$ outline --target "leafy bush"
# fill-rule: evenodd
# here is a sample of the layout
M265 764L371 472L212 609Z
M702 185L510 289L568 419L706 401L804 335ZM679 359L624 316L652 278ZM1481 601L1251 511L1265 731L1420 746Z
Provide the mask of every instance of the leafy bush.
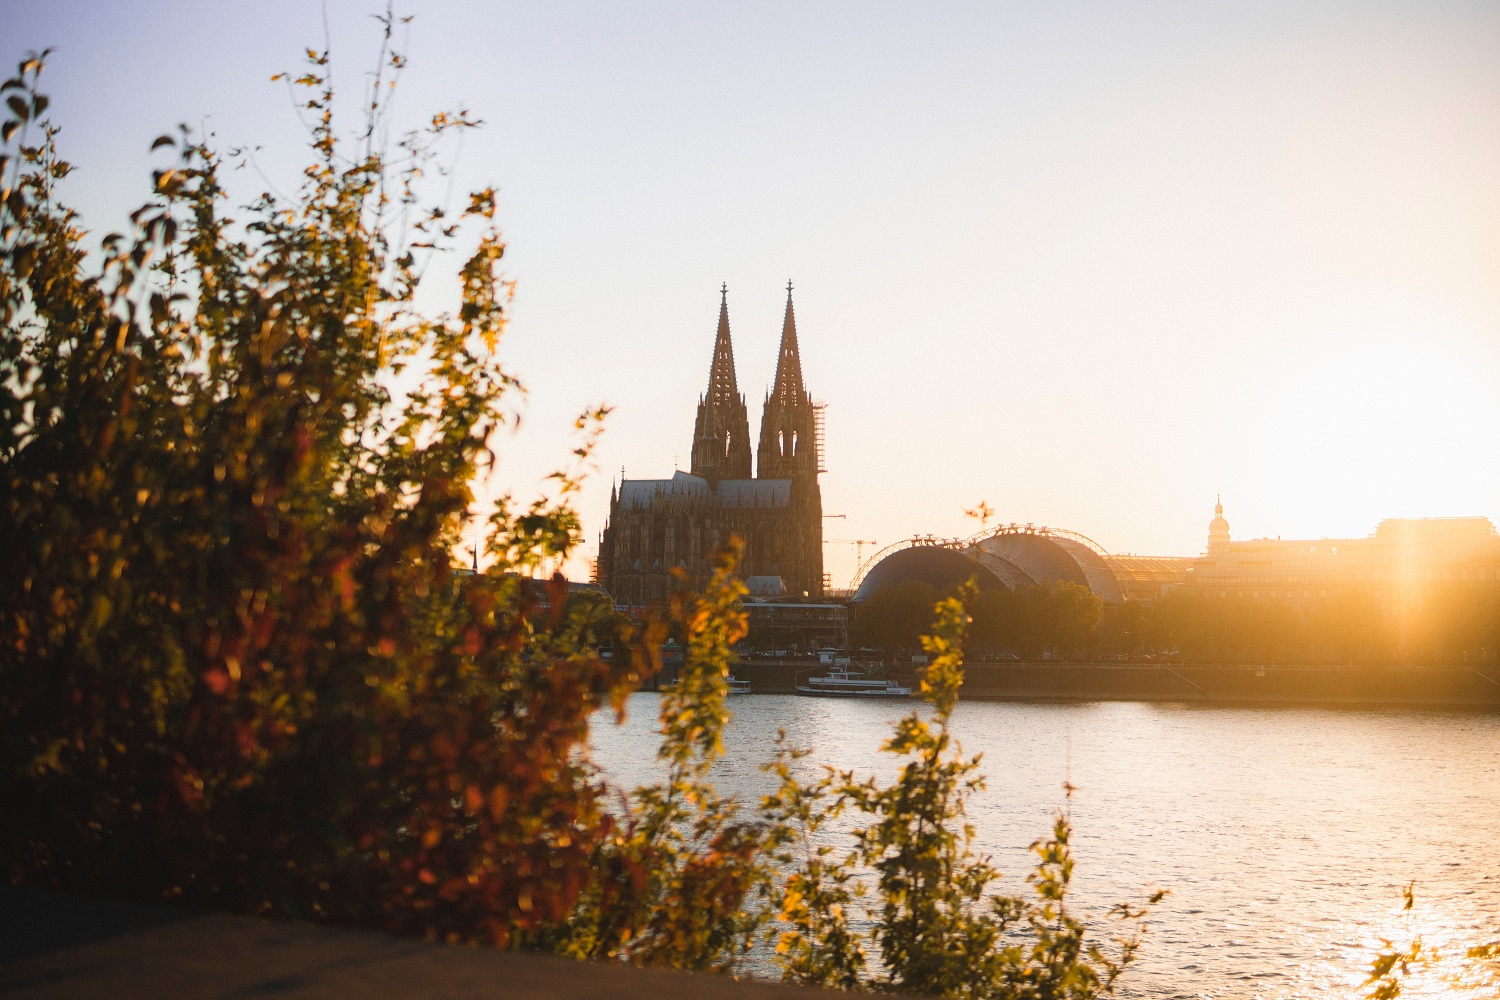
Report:
M781 785L764 805L779 827L780 862L792 868L778 899L783 929L775 946L787 978L795 982L849 989L860 986L945 997L1086 998L1110 993L1139 948L1146 912L1165 895L1158 890L1140 907L1122 902L1112 912L1125 926L1111 951L1088 939L1086 926L1066 909L1073 866L1068 816L1058 814L1051 836L1031 845L1039 863L1029 878L1035 898L1003 896L993 890L1000 873L971 847L975 829L967 822L966 797L984 786L979 757L965 758L950 732L951 717L963 679L963 644L969 623L967 607L977 593L972 583L938 602L931 633L921 640L931 659L921 678L921 695L932 706L930 720L914 709L899 721L883 750L907 758L897 779L887 786L827 767L819 783L805 787L793 774L798 751L785 748L772 768ZM819 835L847 808L868 820L854 831L855 849L841 858ZM867 892L855 872L860 864L876 876L871 930L859 933L849 911Z
M549 613L516 580L564 556L578 540L577 470L557 473L558 498L517 511L503 503L486 525L490 571L465 577L450 566L489 447L518 383L495 359L507 304L492 192L476 192L456 218L419 200L417 181L446 135L475 124L465 113L439 115L388 155L376 145L385 112L383 79L354 149L336 139L325 55L312 52L299 87L312 121L312 160L294 200L262 196L237 224L224 214L221 157L188 135L155 143L179 150L126 234L103 239L100 271L90 272L77 217L58 201L57 183L67 176L37 83L42 57L28 58L7 83L0 310L6 333L0 351L0 547L0 706L0 847L12 880L180 898L251 911L305 915L495 943L569 913L609 832L601 784L581 754L591 712L624 695L655 667L648 628L624 635L628 654L605 662L558 614L566 590L558 577ZM461 238L461 226L477 227L455 313L428 319L410 308L425 257ZM602 411L579 418L584 460ZM382 72L395 73L401 57L385 53Z
M553 950L583 958L623 958L640 965L730 972L749 951L766 916L755 900L770 876L765 857L770 829L756 817L742 818L739 802L719 796L707 779L713 763L722 753L722 731L727 719L728 670L733 645L745 636L748 622L738 600L747 592L732 573L740 550L737 542L715 558L714 571L701 597L679 593L672 601L672 619L684 627L687 638L678 678L660 696L662 742L658 754L668 770L663 781L637 789L622 805L621 814L597 852L586 891L568 920L539 940Z
M336 137L326 54L313 52L297 86L311 115L313 157L296 198L260 197L238 223L224 214L223 159L191 134L156 141L176 153L126 234L104 238L98 271L91 270L78 220L57 195L67 174L37 81L43 56L28 58L8 82L0 234L0 543L8 557L0 568L0 850L11 882L106 891L667 967L734 971L773 922L788 979L977 996L1091 996L1108 989L1135 952L1131 935L1106 958L1064 906L1072 867L1065 816L1039 845L1034 902L993 895L994 869L971 852L964 797L983 781L949 736L968 614L959 598L942 601L922 687L936 714L904 718L887 748L909 762L889 788L839 773L803 788L780 759L781 788L757 814L717 794L707 778L721 747L730 649L746 632L731 545L702 594L679 593L655 618L633 625L554 576L543 601L521 579L562 559L579 540L572 502L604 410L583 414L575 466L555 474L556 497L520 509L504 501L485 525L486 571L460 572L452 564L490 445L520 384L495 358L507 307L492 191L475 192L457 218L421 200L419 182L445 136L476 124L463 112L439 115L389 153L378 146L389 97L381 75L354 147ZM685 644L679 681L661 697L663 780L614 801L587 752L588 721L659 669L659 644L670 631ZM456 311L433 319L414 312L411 300L428 256L463 239L475 227ZM868 818L847 855L812 846L815 833L846 807ZM850 921L862 864L876 875L874 931L864 935ZM401 56L383 51L381 74L399 71Z

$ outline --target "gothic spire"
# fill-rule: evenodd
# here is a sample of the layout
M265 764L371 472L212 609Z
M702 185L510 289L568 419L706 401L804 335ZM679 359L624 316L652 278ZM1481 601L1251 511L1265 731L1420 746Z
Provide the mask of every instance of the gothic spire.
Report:
M751 458L746 407L737 387L727 308L727 284L721 288L721 307L707 394L700 400L694 434L690 472L716 482L720 479L746 479L750 477Z
M774 387L771 393L771 398L783 403L792 403L802 400L805 394L798 347L792 293L793 284L789 279L787 286L788 294Z
M712 405L734 405L739 403L740 397L737 387L727 307L727 283L721 287L721 307L707 394L704 401Z
M764 404L758 453L758 476L768 479L805 478L815 482L818 468L816 433L816 411L804 384L800 361L791 284L787 284L788 296L774 385Z

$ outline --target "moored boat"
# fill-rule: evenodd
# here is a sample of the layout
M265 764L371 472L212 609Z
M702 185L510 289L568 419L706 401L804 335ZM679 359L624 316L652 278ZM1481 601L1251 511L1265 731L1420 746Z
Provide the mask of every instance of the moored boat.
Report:
M728 694L733 695L742 695L752 693L751 683L747 680L738 679L732 675L728 677Z
M853 674L846 666L834 666L826 676L812 676L796 686L797 693L802 695L828 697L879 698L903 698L911 696L911 689L888 679Z

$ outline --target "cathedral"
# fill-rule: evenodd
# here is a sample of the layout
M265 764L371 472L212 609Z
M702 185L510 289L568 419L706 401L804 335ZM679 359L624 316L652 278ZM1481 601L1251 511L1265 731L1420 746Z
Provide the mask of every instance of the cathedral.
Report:
M795 597L821 597L823 590L821 471L819 416L802 379L790 281L774 385L764 402L753 478L747 404L737 385L727 306L727 286L723 291L707 391L699 400L692 444L690 472L676 471L671 479L623 479L611 494L609 517L599 542L598 579L620 605L640 605L661 601L674 587L672 571L680 568L694 584L707 578L710 556L735 534L745 541L740 571L754 593Z

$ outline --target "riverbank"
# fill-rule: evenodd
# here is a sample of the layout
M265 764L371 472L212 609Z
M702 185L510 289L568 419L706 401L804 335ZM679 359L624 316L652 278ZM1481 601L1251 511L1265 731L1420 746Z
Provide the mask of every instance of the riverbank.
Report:
M1462 665L1404 666L1207 665L1147 662L1107 663L1060 661L973 662L967 666L963 695L965 699L1087 701L1184 701L1214 703L1500 709L1500 669ZM811 659L748 659L736 664L733 675L750 683L753 693L795 693L797 682L828 669ZM915 681L916 669L906 665L889 672L893 680ZM669 669L661 679L669 683L673 675Z

